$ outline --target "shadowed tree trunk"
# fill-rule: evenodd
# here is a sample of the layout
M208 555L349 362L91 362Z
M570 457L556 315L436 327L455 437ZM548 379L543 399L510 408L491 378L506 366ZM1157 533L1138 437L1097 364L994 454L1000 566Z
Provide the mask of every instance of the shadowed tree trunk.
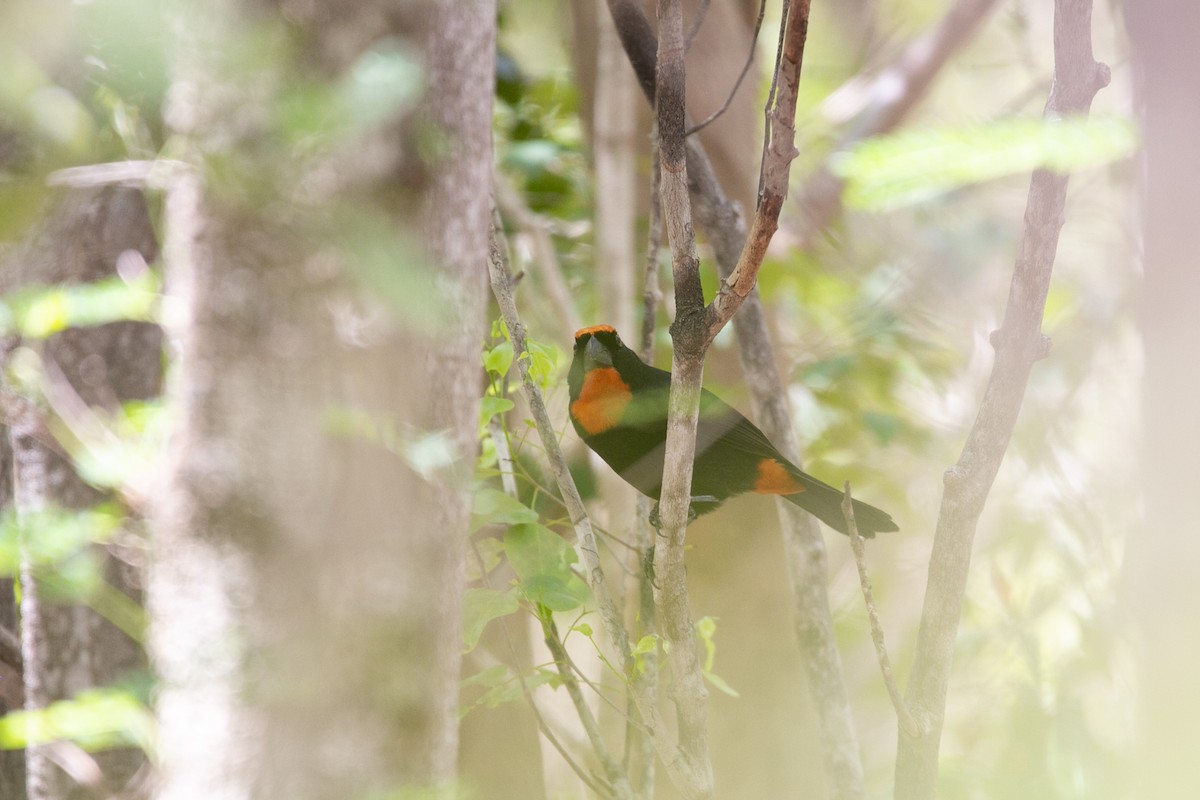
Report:
M69 328L41 342L28 342L41 359L40 398L8 396L8 426L14 470L14 506L29 538L48 535L34 515L55 509L84 510L108 498L81 480L46 419L50 407L62 425L72 428L71 409L91 407L113 411L122 401L150 399L159 393L161 381L161 335L156 324L124 321L86 328ZM145 667L141 645L65 589L61 577L31 556L27 545L22 551L20 608L26 708L37 709L92 688L111 684ZM12 257L6 278L13 285L75 283L116 276L118 259L133 253L148 261L157 257L157 246L142 193L129 189L106 188L72 191L61 198L38 233ZM33 800L94 797L117 791L143 793L145 788L129 784L145 763L140 751L121 749L88 755L67 741L29 748L26 763L28 797ZM134 599L140 596L141 579L135 567L96 545L104 581Z

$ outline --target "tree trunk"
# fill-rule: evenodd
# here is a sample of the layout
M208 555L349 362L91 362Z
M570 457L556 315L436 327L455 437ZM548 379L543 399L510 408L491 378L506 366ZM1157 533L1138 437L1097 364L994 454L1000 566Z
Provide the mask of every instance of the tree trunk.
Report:
M174 394L181 416L156 532L157 559L151 584L152 646L164 681L159 700L162 798L347 798L414 790L452 781L456 754L462 556L481 389L479 359L484 323L495 9L487 2L427 3L396 12L391 3L317 4L289 10L288 23L300 27L308 47L261 74L262 64L241 62L234 43L250 28L269 41L283 35L282 21L255 4L228 0L200 9L183 24L169 124L186 140L188 166L169 191L167 215L170 291L179 308L180 378ZM407 38L424 57L425 101L389 108L386 120L366 124L346 146L279 150L276 112L312 86L354 86L360 62L406 69L394 37ZM417 143L437 151L431 164L416 161ZM239 168L234 178L214 167L232 162ZM314 138L331 142L338 131L326 130Z
M54 569L31 558L27 549L22 552L20 613L23 648L25 708L37 709L95 687L111 684L145 667L141 645L88 606L63 599L62 581ZM22 284L74 283L116 276L118 259L133 251L146 261L156 258L157 247L143 196L133 189L106 188L70 191L53 210L39 233L12 258L9 279ZM71 428L71 405L112 410L123 401L150 399L158 394L161 381L161 335L156 325L125 321L85 328L70 328L29 346L37 348L41 359L43 396L64 425ZM26 536L43 535L32 515L52 509L85 510L108 498L79 478L69 457L55 439L39 400L9 395L9 433L14 469L14 507L30 526ZM68 741L30 747L26 758L27 792L30 800L95 797L104 792L132 792L135 796L144 790L130 783L146 762L139 750L117 749L88 756ZM132 599L139 597L141 580L135 567L96 545L103 580Z

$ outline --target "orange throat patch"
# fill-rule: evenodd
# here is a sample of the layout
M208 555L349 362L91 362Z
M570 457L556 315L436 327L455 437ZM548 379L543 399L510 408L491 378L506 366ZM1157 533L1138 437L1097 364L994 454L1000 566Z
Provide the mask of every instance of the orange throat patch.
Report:
M788 495L805 491L804 487L788 473L785 467L777 460L770 458L765 458L757 464L757 475L753 491L762 494Z
M574 420L589 434L600 434L618 425L625 409L632 399L632 393L629 386L624 382L616 369L611 367L592 369L586 374L578 398L570 404L570 412Z

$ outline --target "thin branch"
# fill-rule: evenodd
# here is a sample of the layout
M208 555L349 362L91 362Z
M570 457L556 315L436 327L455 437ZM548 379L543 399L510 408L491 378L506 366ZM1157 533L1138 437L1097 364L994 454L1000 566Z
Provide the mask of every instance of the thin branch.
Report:
M1003 322L992 338L996 359L976 417L957 463L944 474L945 487L931 554L928 580L912 673L905 700L926 734L915 738L901 732L896 769L896 797L902 800L924 800L935 796L938 776L938 757L951 666L977 522L1010 441L1033 364L1048 353L1048 341L1040 329L1060 232L1063 224L1068 176L1039 169L1032 176L1025 214L1025 230L1018 251ZM1054 28L1055 77L1044 115L1048 119L1087 114L1095 94L1109 82L1109 69L1093 59L1091 40L1091 0L1056 0Z
M765 13L766 0L760 0L760 5L746 61L735 83L723 104L715 111L699 123L694 124L686 130L685 136L690 136L705 128L725 113L731 104L753 63L758 39ZM690 49L691 38L689 35L688 45Z
M768 246L778 226L779 214L787 194L791 162L798 154L795 145L795 116L800 74L807 34L810 0L797 0L790 4L783 26L784 31L779 62L776 69L779 80L778 91L768 112L769 143L763 151L758 206L745 246L733 273L726 278L707 312L708 334L713 338L737 310L754 287Z
M652 169L650 203L647 235L646 258L643 285L643 312L639 352L643 361L647 363L653 363L657 309L662 297L658 279L659 252L662 244L663 230L660 199L660 166L658 156L657 137L656 132L652 137Z
M654 568L660 587L656 594L659 624L668 646L668 662L673 680L671 696L677 717L678 747L685 769L674 775L676 787L687 798L709 798L713 791L712 768L708 753L707 691L689 607L683 549L689 508L704 355L708 342L695 335L704 305L688 189L686 157L686 90L681 0L659 0L657 7L659 39L656 66L656 115L659 138L662 212L672 255L676 316L671 328L674 342L660 510L663 534L654 551Z
M598 723L586 702L575 678L570 661L558 634L557 629L549 610L537 614L543 628L544 640L552 655L557 669L585 732L593 752L604 771L610 791L604 794L624 800L633 797L627 778L622 768L611 756L600 732Z
M711 0L699 0L697 6L692 24L686 36L686 50L689 51L705 20L711 4Z
M768 94L764 109L763 142L761 152L765 155L769 150L772 130L770 113L775 104L780 74L780 66L783 54L786 31L785 26L781 24L777 41L777 46ZM760 172L756 196L758 199L755 206L760 203L763 190L764 174L760 167ZM782 0L781 19L787 20L790 10L790 0Z
M514 359L521 373L524 393L551 468L576 534L576 547L582 555L586 579L595 601L607 645L617 654L627 676L634 667L628 635L607 586L590 520L568 468L541 392L528 374L524 328L512 292L512 282L498 228L494 224L490 235L488 267L491 285L503 320L508 328L514 348ZM684 776L690 769L686 759L678 750L667 743L664 733L668 728L654 704L635 691L634 695L641 717L647 724L655 750L674 780L686 783Z
M639 353L644 362L653 364L657 310L662 295L658 283L659 252L662 244L663 228L659 195L661 181L656 130L652 138L652 174L643 295L643 316ZM652 581L646 560L653 551L655 533L649 523L651 499L638 493L633 526L638 562L635 566L638 591L637 636L658 635L658 628ZM634 791L647 793L654 784L655 762L652 741L644 734L640 714L631 698L629 716L634 721L627 724L625 746L625 763ZM645 697L651 706L656 704L658 691L658 658L645 658L639 670L635 668L630 676L632 694Z
M492 175L496 202L505 218L529 238L537 275L544 284L551 297L553 309L556 313L563 339L569 340L574 331L583 326L567 284L551 235L547 220L527 207L520 195L509 183L507 178L496 169Z
M858 530L853 508L850 484L847 480L844 486L844 497L842 505L843 514L846 520L851 544L860 580L860 585L868 614L873 641L884 681L902 729L911 736L920 736L920 729L904 702L895 680L885 642L883 628L879 619L865 557L865 542Z
M533 714L539 731L560 755L569 768L577 775L581 781L598 795L604 795L602 787L574 758L560 741L556 733L550 728L526 682L520 666L521 660L507 625L507 619L501 619L501 630L513 661L515 676L523 696ZM480 552L476 541L472 539L470 544L485 583L490 582L485 560ZM515 498L515 486L511 493L506 485L505 491Z

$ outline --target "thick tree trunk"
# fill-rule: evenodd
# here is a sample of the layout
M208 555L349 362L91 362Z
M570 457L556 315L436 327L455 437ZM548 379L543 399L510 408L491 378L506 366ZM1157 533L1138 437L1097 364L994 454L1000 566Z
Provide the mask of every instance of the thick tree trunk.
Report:
M347 798L403 791L452 781L456 754L462 555L481 386L478 352L483 338L495 9L487 1L413 4L398 15L389 3L315 4L288 14L312 45L306 54L252 77L227 45L251 26L270 38L282 24L256 4L227 1L204 7L183 26L170 124L187 139L189 168L170 190L167 218L170 290L180 308L181 375L174 394L182 415L156 531L158 556L151 585L153 649L164 680L159 703L163 798ZM364 130L354 146L317 154L274 150L274 112L291 92L327 81L354 81L356 62L375 46L385 61L394 51L385 37L405 37L425 56L426 98L417 108L393 108L394 120ZM415 163L416 141L441 144L435 163ZM237 161L236 188L206 166ZM398 219L416 207L418 220L397 236Z

